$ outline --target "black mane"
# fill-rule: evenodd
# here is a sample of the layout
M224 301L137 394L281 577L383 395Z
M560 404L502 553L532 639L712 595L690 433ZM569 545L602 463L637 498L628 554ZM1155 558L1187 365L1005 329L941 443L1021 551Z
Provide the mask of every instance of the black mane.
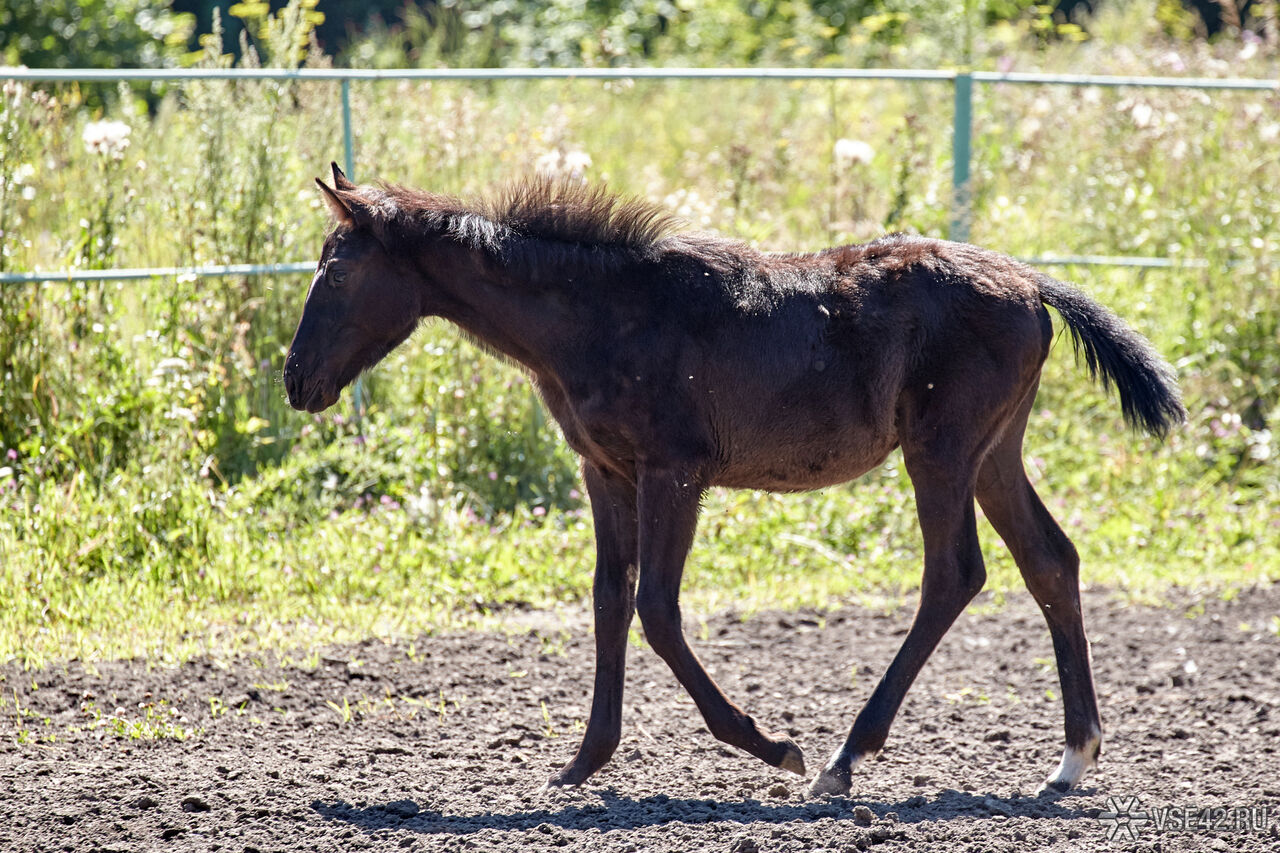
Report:
M619 197L602 186L533 176L510 185L477 203L468 203L454 197L385 184L375 188L362 188L358 194L368 203L372 214L387 226L415 226L444 231L474 247L495 250L510 249L512 241L533 240L587 249L618 249L641 255L649 254L661 240L676 231L679 219L659 206L640 199Z

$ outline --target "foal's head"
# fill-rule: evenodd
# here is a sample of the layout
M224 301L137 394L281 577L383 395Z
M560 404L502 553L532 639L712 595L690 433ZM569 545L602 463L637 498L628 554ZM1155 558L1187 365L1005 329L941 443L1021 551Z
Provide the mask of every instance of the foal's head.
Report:
M317 413L336 403L341 390L364 370L372 366L411 334L422 315L418 289L408 286L413 274L406 258L398 258L390 252L375 212L334 164L334 189L317 179L317 183L338 224L323 244L322 252L282 374L290 404L295 408Z

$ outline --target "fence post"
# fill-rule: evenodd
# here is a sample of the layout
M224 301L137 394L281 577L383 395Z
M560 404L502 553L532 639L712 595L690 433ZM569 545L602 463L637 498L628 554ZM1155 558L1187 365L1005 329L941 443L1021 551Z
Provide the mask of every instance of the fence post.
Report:
M354 153L350 97L350 78L344 78L341 82L342 116L344 152L344 170L350 180L354 181Z
M963 242L968 241L971 212L970 171L972 123L972 90L973 78L971 72L961 72L956 74L954 81L954 117L952 145L953 155L953 188L952 211L949 233L950 240Z
M344 155L344 170L349 180L355 181L354 164L354 152L350 98L350 78L342 78L341 83L341 97ZM367 403L363 381L363 376L358 376L352 387L352 400L355 417L358 421L365 414Z

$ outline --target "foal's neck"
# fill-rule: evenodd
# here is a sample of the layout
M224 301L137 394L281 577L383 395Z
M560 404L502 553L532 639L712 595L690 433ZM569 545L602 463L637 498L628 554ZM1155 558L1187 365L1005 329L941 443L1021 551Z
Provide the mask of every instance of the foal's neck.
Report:
M525 366L539 377L549 377L557 372L557 362L567 343L575 337L575 308L580 308L564 286L583 272L578 264L551 256L540 258L537 264L509 264L485 249L470 247L446 238L423 250L421 267L425 273L425 313L450 321L476 340Z

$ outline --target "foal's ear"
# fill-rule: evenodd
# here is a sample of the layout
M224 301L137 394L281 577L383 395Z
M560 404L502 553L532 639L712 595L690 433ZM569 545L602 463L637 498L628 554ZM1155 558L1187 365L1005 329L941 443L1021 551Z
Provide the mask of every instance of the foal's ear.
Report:
M320 179L316 178L316 183L321 190L325 201L332 214L340 223L349 227L354 227L355 219L350 204Z
M356 184L349 180L336 162L331 161L331 167L334 185L338 190L348 190L356 188Z

